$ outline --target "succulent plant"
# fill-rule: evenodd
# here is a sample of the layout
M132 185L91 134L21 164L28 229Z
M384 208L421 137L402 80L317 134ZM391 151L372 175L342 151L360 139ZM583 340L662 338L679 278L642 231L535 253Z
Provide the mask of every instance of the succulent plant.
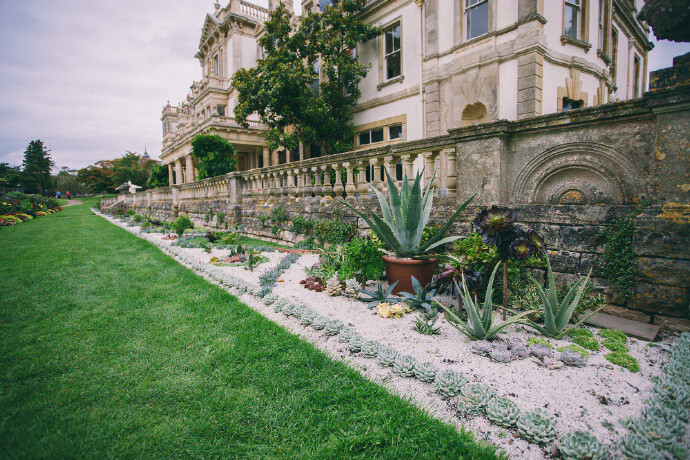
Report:
M663 369L666 374L674 377L678 379L683 381L686 385L690 384L690 368L689 368L678 360L674 360L666 364Z
M456 401L458 410L461 413L472 415L478 415L484 412L489 401L495 397L495 390L489 386L478 383L469 383L460 388L460 393Z
M544 345L540 344L534 344L529 347L529 352L533 355L540 359L546 356L550 357L554 352L549 348Z
M494 205L490 209L482 210L476 217L473 222L473 227L478 234L482 236L482 242L490 244L500 246L503 238L508 233L512 233L513 225L516 221L517 217L511 209Z
M321 330L324 329L329 322L330 320L326 317L321 315L317 315L313 320L311 325L313 329L317 330Z
M392 304L385 302L381 302L376 307L377 311L377 315L383 318L396 318L403 317L405 313L405 305L398 303Z
M493 347L489 354L492 360L497 361L495 362L505 363L509 362L513 360L513 353L508 348L504 347Z
M690 408L690 387L681 380L669 375L661 375L657 383L653 388L653 391L663 397L673 399L687 408Z
M398 355L398 351L392 348L388 347L386 348L381 348L379 351L377 356L378 362L381 366L388 367L393 366Z
M330 336L334 336L340 333L341 330L344 326L343 322L339 320L335 319L336 320L329 321L326 325L325 329L326 335Z
M437 367L433 363L429 362L418 362L415 366L414 371L416 378L423 382L433 382L438 372Z
M370 309L377 307L381 303L398 303L401 299L397 297L391 297L392 292L399 281L392 284L384 291L381 283L378 283L377 289L370 291L362 289L359 292L370 297L362 300L367 302Z
M286 304L285 304L281 310L281 311L285 316L289 316L292 315L293 309L297 308L296 307L295 303L289 302Z
M290 310L290 315L295 317L300 318L303 311L304 311L309 308L305 305L303 304L294 304L294 305L291 311Z
M523 261L528 259L536 253L536 249L533 245L530 239L525 236L519 236L510 242L508 250L511 256L516 260Z
M348 343L352 337L355 333L354 329L343 327L340 331L337 336L337 340L342 343Z
M647 438L637 433L630 432L624 438L622 444L622 451L624 458L632 460L661 460L663 457L657 450L655 445L650 442Z
M261 298L266 298L266 297L271 295L272 289L273 288L267 287L263 287L259 286L256 291L256 295Z
M507 428L515 427L520 414L520 410L514 402L505 398L493 397L488 403L485 410L486 412L487 418L498 425Z
M305 309L304 311L303 309L300 319L301 319L301 323L305 325L311 325L318 314L313 310L309 309Z
M288 300L284 298L278 298L273 304L275 313L276 312L281 312L284 307L290 304L289 300Z
M361 351L363 357L370 358L376 358L382 345L377 341L371 340L367 340L362 344Z
M674 399L663 398L658 395L653 395L647 403L649 405L643 411L643 415L645 415L646 411L657 409L665 411L671 414L676 418L686 423L690 422L690 412L685 409L682 404L679 403Z
M346 296L351 298L358 299L360 295L360 290L362 289L362 285L356 279L352 278L345 281L345 288L344 292Z
M349 342L349 348L352 353L356 353L361 351L364 343L364 339L361 335L357 334L353 334Z
M436 327L437 328L433 327L438 317L438 312L435 311L429 314L425 313L420 314L414 322L412 329L417 332L423 335L436 335L440 334L440 328Z
M414 369L417 361L414 357L407 355L398 355L393 366L393 369L395 373L403 377L414 377L415 373Z
M581 431L574 431L567 434L559 439L559 449L564 460L602 460L608 458L605 446L594 436L588 433Z
M648 421L653 420L660 422L668 428L668 429L673 435L678 436L682 435L685 431L685 425L682 420L677 417L673 412L667 411L659 407L646 407L643 411L643 418Z
M587 361L585 356L570 349L566 349L561 353L560 360L566 365L576 367L582 367L586 366Z
M330 296L337 296L343 294L342 284L338 278L337 271L331 278L327 280L326 287L326 293Z
M489 341L485 340L477 340L472 343L471 348L472 352L482 355L489 355L492 349L492 345Z
M447 369L437 373L435 380L436 389L441 396L448 398L453 397L459 394L462 387L466 385L467 381L465 377L454 370Z
M554 420L541 409L537 409L532 411L521 414L517 421L517 428L520 435L529 441L538 444L545 444L550 442L556 437Z

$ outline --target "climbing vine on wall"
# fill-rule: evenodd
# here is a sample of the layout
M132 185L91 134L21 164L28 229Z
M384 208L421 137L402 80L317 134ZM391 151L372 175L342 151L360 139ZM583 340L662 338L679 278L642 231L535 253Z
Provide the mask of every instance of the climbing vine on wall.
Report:
M602 232L605 242L601 265L603 274L610 284L627 302L633 293L634 289L634 278L638 271L637 263L633 245L633 240L635 228L635 218L642 213L650 203L646 202L635 208L630 214L616 219L612 225Z

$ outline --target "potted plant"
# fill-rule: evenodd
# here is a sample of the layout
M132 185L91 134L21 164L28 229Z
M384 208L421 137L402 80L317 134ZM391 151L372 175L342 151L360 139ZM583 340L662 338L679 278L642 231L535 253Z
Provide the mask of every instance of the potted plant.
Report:
M389 195L388 200L384 194L369 184L371 188L377 195L383 217L378 216L372 212L369 217L346 202L339 200L365 221L377 236L391 251L383 251L388 283L398 283L393 293L413 291L412 279L413 275L422 285L427 285L431 280L437 260L428 253L433 249L458 239L458 236L443 238L460 213L472 200L476 194L471 197L458 208L445 225L426 241L422 241L423 231L429 220L432 207L434 190L432 186L435 176L435 172L426 191L421 188L422 171L417 173L413 183L410 187L406 173L399 190L388 171L384 169L387 178Z

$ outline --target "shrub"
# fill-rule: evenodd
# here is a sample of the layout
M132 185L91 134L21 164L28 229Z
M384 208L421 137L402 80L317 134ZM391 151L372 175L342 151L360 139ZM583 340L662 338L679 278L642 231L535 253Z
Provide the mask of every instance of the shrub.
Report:
M186 215L184 215L177 218L173 223L173 227L176 234L181 237L185 230L190 229L194 227L193 223L190 220Z
M340 244L348 242L355 233L356 227L354 224L341 221L337 216L329 219L318 219L314 221L314 236L323 243L336 244Z
M297 234L303 234L307 235L313 230L314 224L313 220L298 214L292 220L291 232Z
M271 218L270 216L271 221L275 223L279 223L284 222L288 220L288 215L287 211L284 207L280 206L275 206L271 211Z
M355 236L352 240L345 245L345 258L338 272L340 278L344 280L354 278L363 283L371 279L378 279L384 274L385 264L377 247L370 241L362 239L361 237Z

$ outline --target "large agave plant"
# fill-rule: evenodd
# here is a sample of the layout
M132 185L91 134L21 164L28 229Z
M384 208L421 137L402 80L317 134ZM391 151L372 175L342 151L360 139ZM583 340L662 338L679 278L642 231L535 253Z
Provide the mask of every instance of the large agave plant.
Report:
M588 433L580 431L574 431L567 434L559 439L559 449L564 460L582 460L586 459L597 460L602 460L608 457L605 447L596 437Z
M369 216L357 210L346 202L339 200L365 221L381 241L394 252L397 257L405 258L421 256L433 249L444 244L457 240L460 236L443 238L461 212L472 200L476 194L471 197L458 208L445 225L426 241L422 243L423 231L429 220L432 207L434 189L431 185L435 177L435 172L428 187L422 191L421 182L423 171L417 173L411 187L406 173L403 178L400 190L386 169L385 171L388 183L389 199L381 192L370 185L371 189L375 192L378 198L383 218L376 215L372 212Z
M480 311L476 297L473 299L463 278L463 285L460 294L465 309L468 315L468 320L464 321L451 309L439 303L447 315L450 319L450 324L472 340L487 340L492 338L506 327L522 320L522 318L534 312L532 310L521 313L512 317L508 320L496 325L495 320L496 313L493 310L493 304L492 300L494 279L497 271L501 263L499 262L495 267L492 273L487 287L483 309Z

